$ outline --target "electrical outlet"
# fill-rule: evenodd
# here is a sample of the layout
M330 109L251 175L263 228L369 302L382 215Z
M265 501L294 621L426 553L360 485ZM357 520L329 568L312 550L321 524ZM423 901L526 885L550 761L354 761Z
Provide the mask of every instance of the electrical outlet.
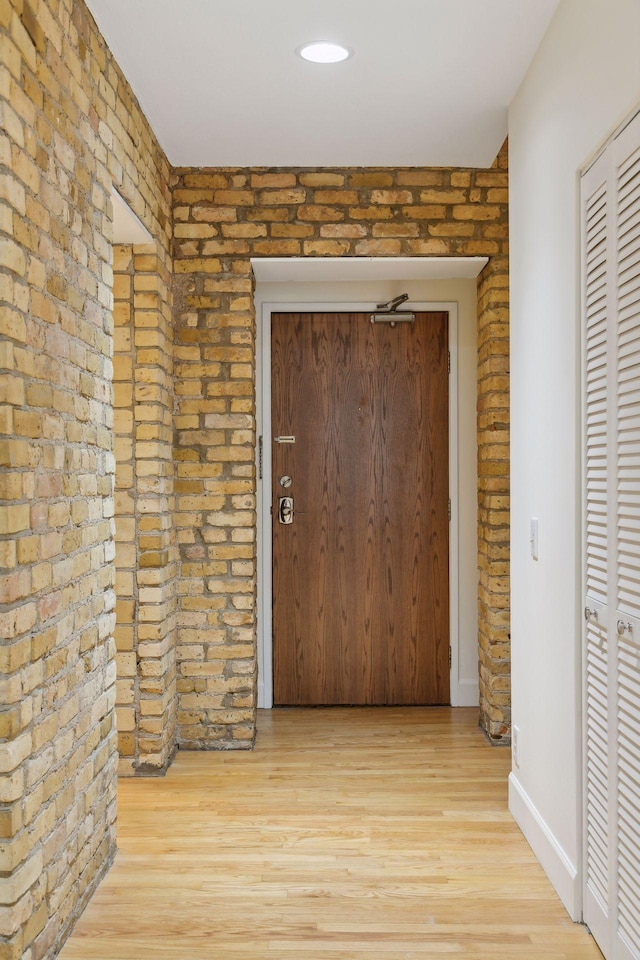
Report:
M512 752L513 764L515 768L519 768L520 764L519 739L519 727L514 725L512 729Z

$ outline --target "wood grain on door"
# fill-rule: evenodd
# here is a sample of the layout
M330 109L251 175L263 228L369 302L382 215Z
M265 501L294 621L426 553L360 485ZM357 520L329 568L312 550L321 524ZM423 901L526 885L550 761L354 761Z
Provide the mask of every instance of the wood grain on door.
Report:
M274 703L281 705L394 704L440 704L449 703L448 314L419 312L414 323L371 325L369 314L272 314L272 436L295 437L295 443L273 442L273 627ZM293 498L294 518L289 525L278 521L279 500L286 495ZM282 486L282 477L291 477L291 486Z

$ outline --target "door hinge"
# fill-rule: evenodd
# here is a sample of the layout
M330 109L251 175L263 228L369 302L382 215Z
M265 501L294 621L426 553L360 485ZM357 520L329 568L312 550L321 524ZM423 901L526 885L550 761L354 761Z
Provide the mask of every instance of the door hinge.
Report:
M263 437L259 435L258 442L258 478L261 479L263 478Z
M451 499L449 499L448 502L448 520L451 521L452 512L451 511Z
M451 354L449 350L448 352L448 371L449 375L451 371Z
M452 664L452 649L450 645L449 647L448 657L449 663L449 668L451 668Z

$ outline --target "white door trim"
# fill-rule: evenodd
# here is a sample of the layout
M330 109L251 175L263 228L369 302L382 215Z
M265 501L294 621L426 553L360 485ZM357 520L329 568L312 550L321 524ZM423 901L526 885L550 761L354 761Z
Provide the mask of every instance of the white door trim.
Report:
M257 606L258 708L270 709L273 705L272 625L271 452L271 314L281 312L366 312L376 309L374 302L300 302L262 303L261 311L257 315L256 366L257 437L262 439L262 464L260 464L260 442L256 453L257 481ZM449 380L449 494L451 503L449 550L451 671L450 676L450 695L452 707L464 702L459 683L459 517L458 490L458 304L454 302L411 302L411 308L417 311L449 312L448 333L451 368Z

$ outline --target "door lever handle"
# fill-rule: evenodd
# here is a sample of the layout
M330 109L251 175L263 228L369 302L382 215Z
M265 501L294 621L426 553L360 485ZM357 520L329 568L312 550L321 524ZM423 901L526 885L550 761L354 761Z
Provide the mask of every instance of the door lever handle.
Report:
M294 510L293 497L286 496L279 498L278 507L278 518L280 523L285 524L293 524Z

